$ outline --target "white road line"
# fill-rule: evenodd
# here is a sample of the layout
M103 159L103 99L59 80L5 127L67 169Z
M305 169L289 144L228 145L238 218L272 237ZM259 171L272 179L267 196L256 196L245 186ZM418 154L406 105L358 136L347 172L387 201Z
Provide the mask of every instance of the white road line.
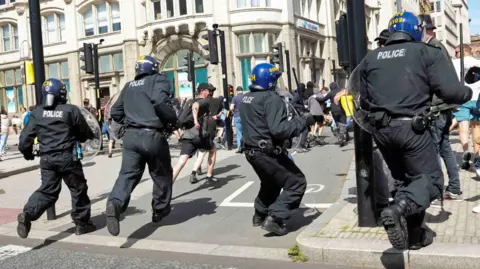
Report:
M26 252L32 249L33 248L14 245L5 245L7 246L0 247L0 261L13 257Z
M237 207L252 208L254 207L254 203L233 202L225 202L225 201L221 203L220 206L225 207ZM302 203L301 208L309 208L326 209L332 206L334 204L330 203L317 203L315 204L303 204Z
M233 193L224 200L219 206L224 206L224 204L228 204L232 201L239 195L248 188L256 182L254 181L249 181L240 188Z

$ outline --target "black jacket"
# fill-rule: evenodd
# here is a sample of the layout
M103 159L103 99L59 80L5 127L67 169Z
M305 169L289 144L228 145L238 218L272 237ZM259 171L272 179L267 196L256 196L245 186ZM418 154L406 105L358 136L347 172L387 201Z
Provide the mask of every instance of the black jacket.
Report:
M86 140L94 138L94 134L77 106L68 104L60 104L51 109L44 109L42 105L38 107L29 115L29 121L20 135L18 149L24 155L32 155L34 140L38 136L39 145L41 154L46 154L56 152L73 151L76 141L85 142Z
M387 42L387 46L373 51L367 54L358 67L359 76L361 80L360 89L362 108L367 109L371 112L383 111L394 117L411 117L425 112L430 106L433 94L449 104L462 104L470 100L472 96L472 90L460 83L453 67L440 49L430 45L418 42L397 41L391 43Z
M160 130L165 130L168 125L175 125L177 121L177 116L170 97L170 83L165 75L161 74L156 74L149 76L141 77L136 80L132 81L126 83L116 103L112 106L110 116L115 122L122 123L127 127L140 128L148 128Z
M275 145L281 145L286 140L299 135L306 127L306 120L301 117L295 117L289 122L287 116L286 105L282 98L274 91L253 91L245 94L240 105L240 116L242 123L242 139L245 147L257 148L260 141L264 140Z

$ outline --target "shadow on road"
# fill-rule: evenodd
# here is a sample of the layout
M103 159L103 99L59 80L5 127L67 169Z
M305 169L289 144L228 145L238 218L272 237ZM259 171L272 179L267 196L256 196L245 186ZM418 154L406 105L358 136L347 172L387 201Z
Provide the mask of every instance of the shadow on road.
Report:
M215 213L217 207L216 203L209 198L201 198L188 201L172 204L172 210L170 214L163 220L159 223L148 223L144 225L131 234L127 239L127 241L119 248L129 248L133 245L140 240L147 238L153 234L157 229L163 226L169 226L183 223L189 220L198 216L206 215L210 215Z
M448 211L441 210L437 215L433 215L427 212L426 211L425 219L427 223L441 223L446 222L449 218L450 215L452 215L452 213Z
M219 189L228 184L230 181L241 178L244 178L244 176L236 175L229 175L229 176L222 178L218 178L218 182L212 183L208 183L202 179L203 183L203 184L192 190L178 195L171 199L174 200L183 197L196 192L202 190L208 189L210 191L214 190Z
M400 251L393 248L390 248L383 252L383 253L380 259L384 268L387 269L404 269L405 267L405 262L404 255L403 251Z
M289 232L295 232L306 226L310 224L323 213L314 208L299 208L295 215L290 218L291 219L286 222L286 224L289 230ZM277 235L273 233L268 233L263 236L266 237L276 237Z
M106 192L106 193L101 194L96 197L97 198L91 199L91 205L95 204L109 197L110 192ZM66 216L70 214L71 214L71 210L69 210L57 215L57 218L65 217ZM140 184L148 180L150 180L151 179L147 177L147 178L140 179L142 180L137 184Z
M74 233L75 233L75 227L71 227L64 231L63 231L56 235L45 239L43 244L37 246L32 250L36 250L41 249L50 245L56 242L66 238L70 236ZM106 225L106 217L104 212L100 215L98 215L91 218L92 223L95 224L97 230L103 229ZM129 207L125 213L121 215L121 220L122 220L127 216L143 214L147 211L140 209L135 208L137 207Z
M82 164L83 168L84 168L93 166L97 163L93 161L90 161L84 164Z

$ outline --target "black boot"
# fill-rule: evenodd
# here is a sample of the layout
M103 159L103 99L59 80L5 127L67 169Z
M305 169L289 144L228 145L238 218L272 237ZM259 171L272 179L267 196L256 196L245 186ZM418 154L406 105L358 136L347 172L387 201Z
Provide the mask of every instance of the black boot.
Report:
M169 207L162 212L156 213L155 211L152 215L152 221L153 223L157 223L160 222L160 221L171 213L171 207Z
M269 216L268 216L263 224L261 228L267 231L275 234L279 236L283 236L287 234L289 232L288 231L285 224L284 224L282 220L278 219L273 218L275 217Z
M19 236L19 237L24 239L27 238L31 228L31 220L28 214L24 212L21 212L17 217L18 224L17 227L17 233Z
M118 236L120 232L120 226L119 222L120 214L119 210L117 206L111 202L108 202L106 212L107 224L107 228L110 234L114 236Z
M405 200L400 200L399 202L385 209L381 212L381 216L383 223L383 225L387 233L389 240L393 247L400 250L404 250L408 249L409 245L408 233L407 222L405 218L406 209L407 205Z
M75 233L77 235L82 235L88 233L90 233L96 230L96 226L91 222L86 223L88 224L76 224Z
M258 214L260 213L255 213L253 216L252 220L252 224L254 227L258 227L262 226L265 221L266 217L266 215Z

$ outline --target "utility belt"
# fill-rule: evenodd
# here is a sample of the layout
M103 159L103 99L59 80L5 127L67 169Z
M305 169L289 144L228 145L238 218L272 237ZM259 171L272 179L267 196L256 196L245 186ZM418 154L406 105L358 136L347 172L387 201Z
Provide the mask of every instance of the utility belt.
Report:
M152 132L157 132L163 134L166 132L164 129L160 129L148 127L138 127L128 126L127 129L142 130Z
M433 122L434 124L435 116L433 113L429 112L422 113L421 115L416 115L413 117L394 117L390 116L387 112L376 112L368 114L369 124L375 128L375 129L379 129L387 127L390 125L391 121L410 121L414 131L422 132L428 129L428 128Z
M260 142L259 140L257 147L242 145L241 150L243 152L251 156L258 152L260 152L270 156L278 156L280 155L287 154L287 152L286 148L276 145L272 145L271 141L261 140Z

